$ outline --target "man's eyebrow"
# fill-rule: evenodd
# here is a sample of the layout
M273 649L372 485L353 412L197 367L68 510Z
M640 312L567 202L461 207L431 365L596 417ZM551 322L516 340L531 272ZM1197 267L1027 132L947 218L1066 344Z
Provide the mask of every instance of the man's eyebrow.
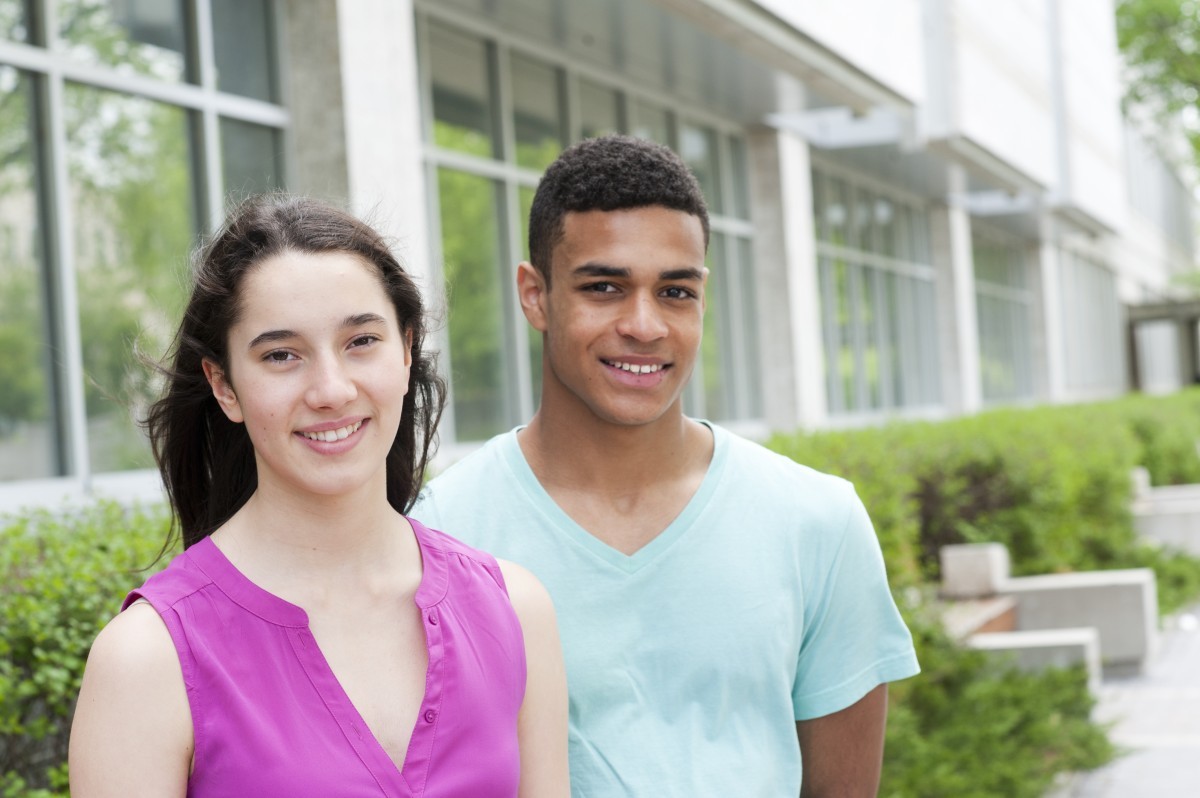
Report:
M581 265L575 268L572 273L574 276L591 277L628 277L632 274L629 269L602 264L589 262Z
M586 263L573 270L573 276L590 277L620 277L627 278L631 276L631 271L627 268L617 267L595 263ZM659 273L658 279L662 281L703 281L705 275L701 269L689 267L666 270Z
M298 333L285 329L265 331L251 340L247 348L251 350L259 346L298 337ZM361 313L347 316L341 323L341 329L373 324L386 324L386 320L380 315L373 313Z
M703 281L704 277L703 271L699 269L689 267L671 270L667 270L660 273L659 279L665 281L678 281L685 280Z

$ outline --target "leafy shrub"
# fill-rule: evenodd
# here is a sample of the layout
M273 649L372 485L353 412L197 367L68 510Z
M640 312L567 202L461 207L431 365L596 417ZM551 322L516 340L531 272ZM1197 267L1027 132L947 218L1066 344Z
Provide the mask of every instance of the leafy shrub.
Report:
M1189 389L1164 397L1129 396L1101 407L1128 422L1140 446L1138 462L1150 472L1152 485L1200 483L1200 457L1196 448L1200 442L1200 388Z
M1156 552L1136 538L1130 513L1132 466L1147 463L1159 480L1200 477L1200 459L1194 445L1200 437L1200 390L1163 398L1135 397L1097 404L994 411L938 423L897 423L878 428L774 436L767 445L796 460L853 480L875 523L893 586L901 587L939 579L939 549L946 544L995 541L1007 545L1017 575L1073 570L1154 567L1160 580L1160 608L1169 612L1200 593L1200 561L1186 555Z
M33 512L0 522L0 674L0 797L66 795L66 752L71 718L88 650L100 629L116 613L125 594L143 582L151 564L165 565L167 557L159 558L170 524L164 511L129 510L114 503L102 503L62 513Z
M939 623L911 611L907 613L922 667L920 677L891 684L886 751L879 795L885 798L991 798L1040 798L1060 772L1095 768L1110 760L1115 753L1103 730L1088 719L1094 700L1086 687L1086 675L1081 668L1021 672L996 655L961 648L946 636Z

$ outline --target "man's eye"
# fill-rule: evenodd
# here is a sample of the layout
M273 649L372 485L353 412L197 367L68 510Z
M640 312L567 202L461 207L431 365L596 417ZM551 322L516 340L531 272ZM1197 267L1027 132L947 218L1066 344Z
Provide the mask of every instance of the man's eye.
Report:
M613 284L608 282L598 282L585 285L583 290L600 293L611 293L617 290Z
M677 299L687 299L695 297L695 293L689 289L681 287L674 286L664 289L664 293L668 298Z

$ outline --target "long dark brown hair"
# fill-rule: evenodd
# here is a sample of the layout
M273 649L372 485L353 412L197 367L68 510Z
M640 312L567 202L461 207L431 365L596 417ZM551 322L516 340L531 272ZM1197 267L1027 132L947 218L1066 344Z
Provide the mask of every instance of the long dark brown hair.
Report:
M185 547L212 533L243 506L258 486L254 450L244 425L231 422L217 404L203 371L202 361L207 358L229 374L228 336L242 309L238 294L244 277L262 261L283 253L346 253L358 256L377 269L381 283L394 304L401 329L412 337L412 359L409 390L404 399L399 429L386 459L387 500L400 513L409 511L422 485L426 466L436 446L436 429L445 403L445 384L435 370L435 355L423 349L427 323L419 290L380 234L364 222L334 206L313 199L277 193L252 197L234 208L221 227L194 254L191 295L172 346L159 369L167 382L161 398L150 407L145 424Z

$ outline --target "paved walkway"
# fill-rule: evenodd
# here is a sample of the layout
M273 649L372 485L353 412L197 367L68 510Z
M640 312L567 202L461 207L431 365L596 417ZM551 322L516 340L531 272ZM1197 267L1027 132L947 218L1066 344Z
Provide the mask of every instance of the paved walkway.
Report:
M1111 723L1110 739L1125 753L1108 765L1093 772L1078 774L1054 794L1052 798L1200 798L1200 604L1165 620L1158 653L1142 676L1120 679L1105 679L1094 715L1099 723Z

